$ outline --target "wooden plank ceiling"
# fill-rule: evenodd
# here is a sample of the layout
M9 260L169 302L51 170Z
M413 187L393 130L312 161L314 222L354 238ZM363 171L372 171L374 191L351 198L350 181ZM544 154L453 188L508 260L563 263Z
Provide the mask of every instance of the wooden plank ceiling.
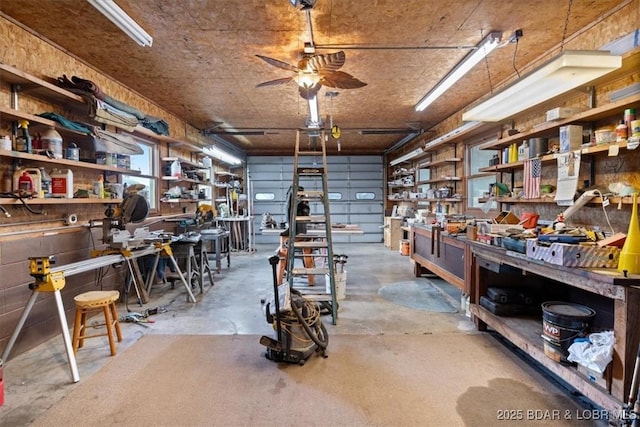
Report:
M321 115L344 129L340 141L343 154L378 154L402 140L409 131L423 132L476 100L497 85L511 78L529 62L552 50L557 50L575 33L617 6L621 0L572 0L570 13L568 0L535 0L526 2L511 0L318 0L310 14L313 41L318 55L345 50L347 60L341 69L368 84L364 88L346 90L323 87L318 96ZM265 135L221 136L250 154L292 154L295 129L304 126L308 113L306 101L299 96L295 83L256 88L258 83L293 75L258 59L256 53L296 65L309 38L306 13L292 6L289 0L116 0L117 4L153 36L153 47L141 48L84 0L0 0L0 11L172 112L197 128L222 131L265 130ZM506 41L516 29L522 29L524 36L518 43L506 43L427 109L419 113L414 110L415 104L490 31L501 31ZM365 130L398 130L393 134L362 135ZM338 145L333 141L328 147L334 152ZM338 92L336 97L327 96L328 91Z

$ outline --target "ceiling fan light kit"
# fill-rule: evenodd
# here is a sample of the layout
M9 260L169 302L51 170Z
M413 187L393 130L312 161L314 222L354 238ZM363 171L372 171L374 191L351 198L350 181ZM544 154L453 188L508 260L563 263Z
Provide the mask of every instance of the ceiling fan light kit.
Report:
M462 119L489 122L498 122L543 102L586 84L604 75L621 67L623 57L611 55L609 51L564 51L548 62L542 65L492 96L473 107L463 114Z
M138 24L128 15L112 0L87 0L91 5L106 17L126 34L142 47L151 47L153 42L153 38Z
M415 110L419 112L425 109L439 97L449 89L469 71L496 48L499 46L502 36L502 32L491 32L477 45L475 49L466 56L435 86L415 105Z

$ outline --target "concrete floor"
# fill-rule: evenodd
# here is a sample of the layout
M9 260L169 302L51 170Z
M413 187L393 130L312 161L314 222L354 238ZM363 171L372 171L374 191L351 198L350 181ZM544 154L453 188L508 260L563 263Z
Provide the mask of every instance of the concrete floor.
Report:
M152 289L150 302L141 308L133 298L129 301L129 310L138 312L157 307L162 311L153 317L155 323L144 324L122 323L124 341L118 344L119 355L145 334L274 335L271 326L266 323L261 300L265 299L273 287L271 268L268 261L277 245L259 245L254 252L232 253L231 268L226 268L226 261L220 273L214 275L215 285L205 287L205 294L196 294L198 303L188 302L185 290L178 282L174 288L167 284L160 284ZM410 259L386 248L381 244L347 244L335 245L334 254L348 254L346 299L341 301L337 323L333 326L330 314L323 317L329 336L339 334L419 334L476 333L473 324L463 312L443 313L416 310L391 303L378 295L378 289L385 284L415 280ZM0 424L16 426L28 424L73 389L62 338L58 336L26 353L9 359L4 366L5 388L5 404L0 409ZM114 359L109 356L106 338L89 339L76 355L81 383ZM460 292L441 279L429 278L456 308L460 308ZM124 304L118 304L121 315L127 312Z

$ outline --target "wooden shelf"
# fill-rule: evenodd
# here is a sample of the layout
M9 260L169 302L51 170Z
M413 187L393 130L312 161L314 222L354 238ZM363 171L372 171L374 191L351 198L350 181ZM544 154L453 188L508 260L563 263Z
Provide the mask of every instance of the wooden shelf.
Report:
M64 127L58 122L35 115L24 112L17 111L7 107L0 106L0 119L5 122L12 121L27 120L29 123L29 127L32 128L39 125L49 127L53 127L64 135L71 135L74 137L83 137L88 138L87 134Z
M556 121L543 123L528 131L520 133L495 141L481 145L479 149L490 150L503 149L513 143L520 142L525 139L550 135L559 129L559 127L567 125L595 121L611 117L617 113L621 118L625 109L635 107L636 109L640 108L640 94L635 94L624 99L585 111L565 119Z
M72 168L81 168L113 172L132 175L140 174L140 171L125 169L107 165L101 165L92 163L63 159L54 159L41 155L12 151L0 150L0 157L7 157L12 158L58 165L65 166Z
M432 168L445 164L461 162L463 158L447 158L445 159L437 160L432 162L428 162L420 163L417 168L429 169L427 168Z
M88 198L32 198L28 199L22 199L26 204L33 205L75 204L118 204L122 203L122 199L110 199ZM5 205L12 204L17 205L21 205L22 203L19 199L11 198L0 198L0 204Z
M621 407L622 402L610 395L608 391L596 385L578 373L574 367L561 364L548 357L544 352L544 344L542 336L542 317L504 317L496 316L477 304L470 304L471 314L480 319L515 345L523 350L531 357L547 369L564 380L580 389L586 396L608 409Z
M14 85L20 85L19 91L27 93L39 98L53 101L59 103L66 103L73 102L79 104L85 104L84 99L80 96L73 93L54 84L23 72L7 64L0 63L0 73L2 76L2 81Z
M502 172L523 169L525 160L515 162L479 168L479 172ZM621 149L627 149L627 141L624 142L598 145L585 147L580 150L582 154L593 154L607 152L611 146L617 146ZM560 153L553 153L545 155L539 157L542 163L555 162Z
M205 169L209 170L201 163L199 163L183 159L176 157L164 157L160 160L167 162L170 162L177 161L181 164L185 165L190 166L197 169Z
M519 203L541 203L556 204L555 200L551 197L547 198L536 198L530 199L506 197L498 197L494 200L499 203L508 203L512 204ZM629 205L633 204L633 198L630 196L612 196L607 198L611 205L621 204L625 205ZM601 205L604 200L600 197L595 197L586 205ZM486 198L481 198L477 200L483 204L489 200ZM562 208L566 208L566 206L558 206Z
M161 176L162 180L166 181L185 182L192 183L205 186L211 186L211 184L210 183L192 179L188 178L181 177L165 176Z
M417 182L417 185L423 185L436 183L443 182L460 181L463 179L460 177L442 177L444 178L427 180L425 181L421 181Z

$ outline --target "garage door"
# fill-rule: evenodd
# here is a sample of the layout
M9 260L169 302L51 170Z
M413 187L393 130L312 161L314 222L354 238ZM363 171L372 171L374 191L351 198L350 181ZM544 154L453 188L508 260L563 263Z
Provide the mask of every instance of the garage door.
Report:
M361 235L334 235L333 243L350 242L382 243L383 233L380 227L383 223L383 169L381 156L327 156L328 172L328 187L330 195L330 211L332 224L358 224L365 233ZM256 243L278 243L278 237L274 235L263 235L259 232L263 213L269 212L278 223L286 221L286 208L287 192L293 180L293 156L249 156L247 160L248 173L252 186L254 222L256 233ZM321 183L317 180L310 181L301 178L300 185L309 190L317 189L321 190ZM312 159L305 158L300 161L301 166L312 164Z

